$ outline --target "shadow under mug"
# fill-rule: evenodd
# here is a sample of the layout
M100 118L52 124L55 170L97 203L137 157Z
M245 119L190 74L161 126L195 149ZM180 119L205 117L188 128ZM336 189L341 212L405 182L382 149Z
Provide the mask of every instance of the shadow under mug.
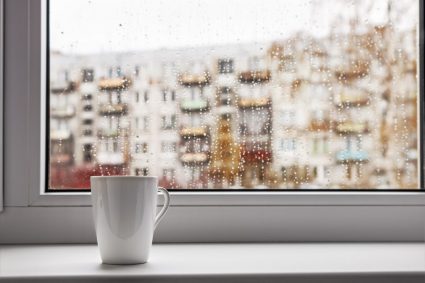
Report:
M153 234L157 226L164 216L169 206L169 194L167 190L158 186L158 177L122 176L94 176L90 178L94 222L97 241L101 257L103 263L108 264L138 264L147 262L152 244ZM156 213L158 193L158 189L162 192L165 198L164 205L158 214Z

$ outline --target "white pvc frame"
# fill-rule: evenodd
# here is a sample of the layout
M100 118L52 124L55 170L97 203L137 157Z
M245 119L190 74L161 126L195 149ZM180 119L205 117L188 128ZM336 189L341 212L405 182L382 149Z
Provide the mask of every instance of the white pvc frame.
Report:
M378 192L371 192L224 192L171 192L171 207L155 236L156 242L233 242L300 241L423 241L425 230L425 194L421 192ZM45 123L45 63L43 0L5 0L6 21L5 28L5 80L6 84L5 117L5 184L5 210L0 215L0 243L86 243L95 241L91 212L89 193L44 193Z
M3 33L4 13L4 5L3 0L0 0L0 150L0 205L0 213L3 209L3 110L3 91L4 87L3 80L3 71L4 67L3 63L4 49Z

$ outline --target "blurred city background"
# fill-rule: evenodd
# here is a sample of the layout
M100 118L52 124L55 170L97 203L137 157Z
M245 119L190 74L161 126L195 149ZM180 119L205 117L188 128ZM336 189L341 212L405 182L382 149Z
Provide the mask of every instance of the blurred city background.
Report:
M172 25L166 16L152 12L147 24L154 27L151 34L137 24L145 19L130 5L159 2L157 9L167 10L166 15L179 12L166 6L179 1L125 1L114 7L114 1L51 0L50 15L51 38L50 59L50 95L49 188L54 190L73 189L89 189L89 177L95 175L121 175L158 176L160 185L170 189L419 189L418 104L418 42L419 0L361 0L357 1L335 0L300 1L298 9L291 1L266 1L264 12L251 1L229 1L229 7L240 8L244 18L231 10L225 24L213 15L220 12L222 3L217 1L218 8L203 7L205 1L186 1L185 9L201 10L209 28L191 18L187 20L187 30ZM118 15L104 22L107 29L101 29L102 21L96 19L99 32L107 35L107 42L89 26L96 12L101 13L102 6ZM171 47L152 44L155 31L170 39ZM77 23L63 24L76 6L83 10ZM285 28L279 17L292 17ZM126 17L127 21L113 22L120 17ZM182 32L180 37L173 33L174 28ZM213 27L215 21L221 30ZM234 36L240 32L241 38Z

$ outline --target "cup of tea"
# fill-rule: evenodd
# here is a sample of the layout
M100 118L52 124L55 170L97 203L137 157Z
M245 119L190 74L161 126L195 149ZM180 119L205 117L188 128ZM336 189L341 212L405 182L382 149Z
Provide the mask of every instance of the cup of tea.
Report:
M169 206L170 197L168 191L158 186L158 177L126 176L94 176L90 178L91 184L92 205L96 236L101 258L104 264L139 264L147 262L149 257L154 231L157 226L164 216ZM162 208L157 215L157 202L159 190L163 193L165 200Z

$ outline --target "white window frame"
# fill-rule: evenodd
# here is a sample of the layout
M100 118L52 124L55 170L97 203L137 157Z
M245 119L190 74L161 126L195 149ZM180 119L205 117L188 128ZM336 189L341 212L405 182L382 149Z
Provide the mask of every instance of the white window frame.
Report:
M156 242L239 242L294 241L424 241L425 192L258 192L171 192L171 208L155 235ZM43 32L46 27L43 21L43 0L4 0L5 8L5 65L4 78L5 86L4 115L5 119L4 152L4 209L0 216L0 243L95 243L90 204L90 193L44 193L45 123L46 63L46 52ZM423 90L424 78L419 81ZM421 62L424 60L421 48ZM423 63L419 70L423 73Z
M0 212L2 212L3 208L3 151L3 98L3 94L4 86L3 81L4 73L3 75L4 66L3 62L4 54L4 26L3 28L4 22L4 5L3 0L0 0L0 114L1 112L0 119L0 162L1 160L0 167Z

